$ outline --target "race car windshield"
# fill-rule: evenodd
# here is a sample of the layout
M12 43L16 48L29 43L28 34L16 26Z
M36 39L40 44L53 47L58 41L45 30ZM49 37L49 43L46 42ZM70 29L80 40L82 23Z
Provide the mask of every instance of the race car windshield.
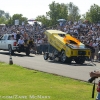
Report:
M72 44L68 44L68 46L74 49L85 49L85 46L83 45Z
M70 44L77 44L75 41L69 40Z
M79 48L81 49L86 48L84 47L86 46L82 45L77 46L79 45L74 45L72 46L76 49L80 49Z

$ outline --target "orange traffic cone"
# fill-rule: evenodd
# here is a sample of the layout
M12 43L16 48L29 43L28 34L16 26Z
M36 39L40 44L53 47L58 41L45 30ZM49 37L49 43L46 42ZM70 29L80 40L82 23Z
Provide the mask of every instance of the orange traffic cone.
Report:
M98 94L97 95L96 100L100 100L100 79L98 83L97 90Z
M10 53L9 64L12 65L13 63L13 62L11 54Z

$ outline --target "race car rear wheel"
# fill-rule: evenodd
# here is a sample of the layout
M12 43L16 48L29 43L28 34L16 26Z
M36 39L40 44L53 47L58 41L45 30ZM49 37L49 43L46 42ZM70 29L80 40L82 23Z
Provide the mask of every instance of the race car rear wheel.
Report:
M78 57L74 59L77 64L83 64L85 62L85 58L83 57Z
M72 59L67 57L66 62L67 64L71 64Z
M62 50L61 55L61 59L60 57L61 62L65 63L66 62L66 58L67 58L64 50L63 52Z
M44 54L44 60L47 60L49 57L49 55L46 51Z

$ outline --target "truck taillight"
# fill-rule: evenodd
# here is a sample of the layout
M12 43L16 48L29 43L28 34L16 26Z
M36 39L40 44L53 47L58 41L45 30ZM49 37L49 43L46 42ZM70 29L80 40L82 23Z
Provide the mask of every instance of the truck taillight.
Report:
M17 43L15 42L14 41L13 46L16 46Z

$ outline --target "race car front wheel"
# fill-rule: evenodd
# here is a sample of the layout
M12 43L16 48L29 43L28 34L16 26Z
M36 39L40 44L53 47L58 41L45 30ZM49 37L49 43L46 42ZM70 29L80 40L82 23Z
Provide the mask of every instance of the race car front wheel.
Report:
M49 55L46 51L44 54L44 60L47 60L49 56Z
M65 63L67 58L64 50L63 52L62 50L61 55L61 59L60 57L61 62Z

